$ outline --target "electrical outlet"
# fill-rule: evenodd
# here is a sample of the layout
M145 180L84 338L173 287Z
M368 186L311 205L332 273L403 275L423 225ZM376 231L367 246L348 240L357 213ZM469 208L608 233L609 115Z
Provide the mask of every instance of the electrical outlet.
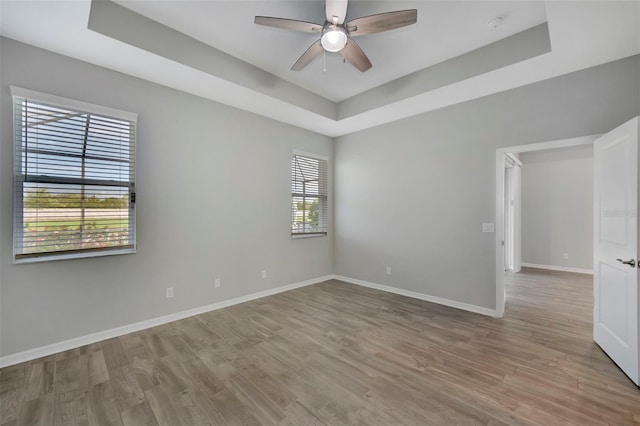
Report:
M166 289L166 298L173 298L174 296L174 288L172 287L170 287Z
M216 278L214 282L214 288L220 288L221 284L221 280L220 278Z
M386 268L386 273L387 275L391 275L392 271L391 273L391 268L392 267L388 266Z
M562 259L569 259L569 254L567 253L563 253L562 257L564 258Z
M262 270L261 273L261 278L263 279L267 278L267 272L266 270Z

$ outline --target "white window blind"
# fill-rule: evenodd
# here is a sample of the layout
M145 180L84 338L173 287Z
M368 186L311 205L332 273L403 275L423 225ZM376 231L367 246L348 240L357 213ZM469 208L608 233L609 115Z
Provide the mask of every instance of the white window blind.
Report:
M292 194L291 217L291 236L298 236L327 235L328 225L327 202L327 174L328 164L327 160L310 156L294 153L292 157L292 179L291 190Z
M115 252L132 252L135 248L135 115L123 112L124 118L56 104L56 98L50 95L35 96L48 101L36 100L26 96L36 92L12 87L14 103L14 259L65 257L111 254ZM110 109L96 106L95 110L110 112ZM59 98L63 104L72 104L72 101ZM89 105L77 102L81 106Z

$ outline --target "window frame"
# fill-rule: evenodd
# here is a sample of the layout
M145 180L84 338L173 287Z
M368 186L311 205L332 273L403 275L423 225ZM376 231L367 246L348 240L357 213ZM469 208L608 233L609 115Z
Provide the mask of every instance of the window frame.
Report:
M13 150L12 169L13 177L13 253L12 260L13 264L41 262L137 253L136 216L135 200L136 196L137 127L138 114L36 91L15 86L10 86L10 91L12 98L13 122L13 132L12 136ZM24 205L24 175L17 170L23 168L23 162L18 160L18 153L22 151L22 147L18 148L18 144L22 144L23 121L21 117L16 116L16 98L84 113L118 120L129 121L133 127L130 138L134 148L129 151L132 167L129 180L126 185L112 185L115 186L128 187L128 192L131 200L128 208L128 229L133 231L126 246L116 246L92 249L73 249L66 251L24 255L18 252L18 235L17 230L22 228L24 223L24 206L20 213L17 206ZM51 177L39 176L37 180L49 180L52 184L78 183L82 178ZM83 179L88 184L99 185L109 181L96 179Z
M290 218L290 231L292 239L323 237L328 236L329 232L329 211L328 207L329 199L329 165L330 167L329 157L321 154L307 152L294 149L291 154L290 161L291 168L290 172L290 205L293 206L294 198L302 196L300 194L294 193L292 189L294 176L293 163L294 157L298 156L326 162L326 175L324 181L325 188L324 189L325 194L316 196L311 194L311 198L317 198L319 203L318 214L323 215L323 220L319 220L319 223L325 223L325 231L309 232L294 232L293 228L294 222L293 214Z

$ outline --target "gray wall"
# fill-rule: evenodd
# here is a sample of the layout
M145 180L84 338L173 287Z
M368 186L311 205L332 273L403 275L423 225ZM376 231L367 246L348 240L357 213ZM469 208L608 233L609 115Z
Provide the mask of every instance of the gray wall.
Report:
M481 222L494 222L494 170L495 148L604 132L640 113L640 59L635 57L352 134L336 139L334 183L335 238L289 239L289 163L291 148L332 156L332 139L108 70L5 39L0 39L0 232L1 356L56 342L336 272L343 275L491 308L495 305L494 234L481 234ZM138 253L134 255L17 265L11 263L12 138L10 84L139 113L137 181ZM175 287L175 299L165 299L165 287ZM222 277L222 288L213 290L213 278ZM270 271L267 280L259 279L262 268ZM385 266L393 266L393 275L385 276Z
M522 173L522 261L526 263L587 269L591 271L593 263L593 145L563 149L523 153L519 157L523 164ZM563 259L563 253L568 253L569 259Z
M461 104L337 138L335 146L335 259L336 274L489 308L495 308L495 263L494 234L481 232L481 223L495 221L495 150L499 148L606 132L640 113L640 57L636 56ZM392 275L385 275L385 266L392 266Z
M7 355L52 343L332 273L333 265L333 237L290 240L290 155L293 148L332 156L333 141L329 138L118 73L6 39L1 39L0 107L1 117L0 171L1 323L1 355ZM12 102L9 92L9 84L138 113L137 180L138 254L18 265L11 264L12 242ZM165 287L175 287L175 298L165 299ZM222 288L213 290L214 277L222 278ZM260 277L261 269L269 271L267 280Z

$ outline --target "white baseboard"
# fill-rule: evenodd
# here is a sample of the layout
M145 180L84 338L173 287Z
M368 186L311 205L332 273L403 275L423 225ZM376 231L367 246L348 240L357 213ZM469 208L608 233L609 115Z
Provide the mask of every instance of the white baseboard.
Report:
M413 298L468 311L488 316L497 317L497 313L495 309L488 308L456 301L407 290L352 278L338 275L334 275L333 279L339 280L349 283L358 285L383 291Z
M175 313L87 335L78 337L6 356L0 358L0 368L22 363L46 356L135 332L182 319L272 295L333 279L404 296L439 304L488 316L496 317L496 311L492 309L393 287L338 275L328 275L267 290ZM522 266L538 267L526 263Z
M566 267L563 266L545 265L529 263L522 262L521 264L523 267L527 267L541 269L557 271L570 272L576 273L589 274L593 275L593 270L580 268Z
M314 284L332 279L334 275L328 275L259 292L175 313L115 328L63 341L5 356L0 358L0 368L28 361L97 342L135 332L171 322L193 316L268 296Z

